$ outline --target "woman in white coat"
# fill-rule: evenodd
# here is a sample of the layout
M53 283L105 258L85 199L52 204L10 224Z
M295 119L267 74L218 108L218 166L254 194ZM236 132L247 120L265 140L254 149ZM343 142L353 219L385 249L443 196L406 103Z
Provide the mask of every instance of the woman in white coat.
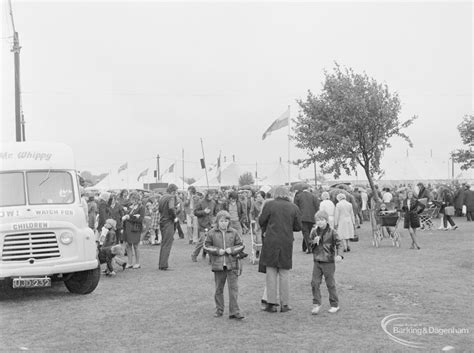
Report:
M328 192L324 192L320 195L322 200L319 206L319 210L321 211L325 211L328 215L329 216L328 221L329 225L334 229L334 221L335 207L334 203L330 200L330 196Z
M349 239L354 238L355 232L355 219L352 204L346 200L346 196L341 192L337 197L338 202L335 207L335 212L334 216L335 228L338 234L342 241L343 247L343 252L350 251L349 243Z

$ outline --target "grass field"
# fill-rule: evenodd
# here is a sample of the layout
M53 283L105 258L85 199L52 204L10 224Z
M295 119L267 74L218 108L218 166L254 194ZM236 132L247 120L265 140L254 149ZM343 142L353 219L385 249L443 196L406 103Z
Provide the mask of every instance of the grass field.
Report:
M402 248L393 248L389 240L384 239L380 248L372 248L369 224L365 223L360 230L360 242L351 244L352 250L337 267L336 278L341 310L335 314L326 313L329 307L327 291L323 283L323 309L318 316L311 316L312 301L311 288L312 256L301 252L301 234L295 234L293 269L290 273L290 298L291 312L273 314L261 311L260 302L265 279L246 258L243 273L239 280L239 303L245 320L238 322L227 318L227 309L223 318L214 318L214 288L213 275L206 261L191 262L190 255L192 248L185 240L175 240L170 259L171 271L157 271L159 246L141 245L142 268L138 270L118 270L116 278L102 277L98 287L91 295L70 295L62 283L55 283L52 288L17 291L13 297L4 297L0 302L0 351L51 351L118 352L141 351L184 352L220 351L241 352L314 352L318 351L365 352L439 351L446 346L454 347L451 352L472 351L474 323L473 300L473 252L474 224L457 217L458 230L445 232L438 230L419 232L420 251L409 250L409 235L402 229ZM418 329L422 331L395 333L392 326L388 328L389 333L418 345L419 349L411 348L396 342L382 329L381 322L387 315L405 313L410 318L391 323L403 328ZM227 287L225 293L227 305Z

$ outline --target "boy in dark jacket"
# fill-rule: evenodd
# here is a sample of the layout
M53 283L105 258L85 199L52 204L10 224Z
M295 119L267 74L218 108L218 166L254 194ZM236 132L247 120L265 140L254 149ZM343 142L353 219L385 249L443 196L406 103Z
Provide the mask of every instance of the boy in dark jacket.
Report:
M330 227L328 222L329 217L326 211L318 211L315 216L316 226L312 231L310 235L310 242L312 247L313 257L313 266L312 281L313 305L312 314L315 315L319 313L321 305L321 297L320 286L324 275L329 294L329 299L331 307L329 310L330 313L336 313L339 309L338 298L336 289L335 274L335 262L341 261L343 257L339 255L340 241L339 237L336 231Z
M240 253L244 248L242 241L236 230L229 227L230 219L230 214L225 211L220 211L216 217L216 226L208 232L203 249L210 255L212 270L214 273L216 289L214 299L215 297L216 310L215 317L222 317L224 309L224 298L223 291L226 280L228 280L229 300L229 318L240 320L245 317L241 315L237 301L238 297L238 286L239 264L236 255Z

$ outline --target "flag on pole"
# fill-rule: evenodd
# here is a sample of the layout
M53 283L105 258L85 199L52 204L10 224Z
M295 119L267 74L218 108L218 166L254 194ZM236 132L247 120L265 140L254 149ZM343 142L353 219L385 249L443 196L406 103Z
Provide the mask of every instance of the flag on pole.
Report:
M140 178L146 176L148 173L149 168L146 169L139 174L137 178L137 180L138 182Z
M264 133L262 137L262 141L263 140L274 131L275 131L289 125L290 111L289 106L288 109L277 119L270 125Z
M127 169L128 167L128 162L125 163L118 168L118 173L119 173Z
M165 172L160 176L162 177L166 174L171 173L175 172L174 171L175 162L174 164L173 162L167 170L165 170Z
M217 179L220 185L221 181L221 151L217 160Z

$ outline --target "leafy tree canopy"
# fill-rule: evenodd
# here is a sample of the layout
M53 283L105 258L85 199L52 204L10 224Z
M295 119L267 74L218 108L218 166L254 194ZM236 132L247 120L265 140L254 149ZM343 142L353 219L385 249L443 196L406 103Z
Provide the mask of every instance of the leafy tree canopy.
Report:
M336 179L340 176L343 169L348 175L351 170L355 171L358 164L362 166L373 190L374 186L372 179L375 174L381 174L380 162L385 149L391 146L389 142L391 137L398 136L406 140L411 147L411 140L402 130L411 125L416 118L416 115L401 124L398 117L401 108L401 104L397 93L391 93L386 84L380 84L374 79L369 77L365 74L356 74L352 69L341 68L337 63L332 72L325 72L325 81L320 95L315 95L309 90L306 101L298 100L301 111L295 122L295 134L296 146L307 151L309 158L302 162L307 165L312 161L319 162L324 173L332 173Z
M474 145L474 115L465 115L462 122L458 126L458 130L460 134L462 142L464 145L468 146L468 149L459 149L453 152L453 157L455 162L461 164L461 170L467 170L474 167L474 151L471 149Z

